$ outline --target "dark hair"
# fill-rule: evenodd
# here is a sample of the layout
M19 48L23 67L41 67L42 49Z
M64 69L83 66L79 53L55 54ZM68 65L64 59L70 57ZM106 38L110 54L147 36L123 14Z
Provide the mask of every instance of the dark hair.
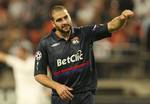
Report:
M53 20L53 16L52 16L54 11L57 11L67 9L62 5L56 5L52 7L51 7L49 11L49 15L51 20Z

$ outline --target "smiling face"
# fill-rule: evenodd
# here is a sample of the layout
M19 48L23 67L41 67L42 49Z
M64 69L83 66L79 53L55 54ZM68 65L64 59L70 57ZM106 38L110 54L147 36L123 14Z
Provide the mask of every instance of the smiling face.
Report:
M57 31L63 34L71 33L70 32L72 27L72 23L71 18L67 10L66 9L62 9L60 10L53 10L52 15L52 23L54 27L56 30Z

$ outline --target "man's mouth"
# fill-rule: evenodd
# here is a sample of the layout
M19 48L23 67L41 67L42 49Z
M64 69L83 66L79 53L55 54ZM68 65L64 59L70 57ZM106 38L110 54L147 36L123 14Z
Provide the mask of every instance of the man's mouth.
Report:
M62 26L62 28L69 27L71 26L68 24L66 24Z
M61 28L66 29L70 28L70 25L66 25Z

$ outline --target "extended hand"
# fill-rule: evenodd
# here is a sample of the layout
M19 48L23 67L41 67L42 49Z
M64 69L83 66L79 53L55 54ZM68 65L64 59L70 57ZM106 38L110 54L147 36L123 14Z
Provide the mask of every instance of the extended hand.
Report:
M130 10L124 10L121 14L122 18L128 19L129 18L133 17L134 16L134 12Z
M58 94L63 101L70 102L68 101L72 100L73 96L70 91L74 89L67 87L69 86L59 84L56 88L56 90Z

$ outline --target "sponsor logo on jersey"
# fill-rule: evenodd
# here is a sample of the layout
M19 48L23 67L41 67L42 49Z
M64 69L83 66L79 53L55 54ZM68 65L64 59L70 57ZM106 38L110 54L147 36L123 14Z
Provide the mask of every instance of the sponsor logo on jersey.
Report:
M77 62L81 60L83 60L83 52L80 50L78 50L77 53L76 53L72 55L67 57L68 58L61 59L57 59L57 67L59 67L63 65L65 65L71 63Z
M51 45L51 47L55 47L61 44L59 43L55 43Z

